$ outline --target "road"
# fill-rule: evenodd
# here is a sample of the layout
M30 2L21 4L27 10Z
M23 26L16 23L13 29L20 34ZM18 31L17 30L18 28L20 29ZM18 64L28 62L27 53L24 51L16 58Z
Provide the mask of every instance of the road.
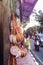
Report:
M38 52L39 51L35 51L34 44L34 40L32 39L30 39L31 47L32 50L36 55L39 59L40 60L43 62L43 47L40 47L40 51Z

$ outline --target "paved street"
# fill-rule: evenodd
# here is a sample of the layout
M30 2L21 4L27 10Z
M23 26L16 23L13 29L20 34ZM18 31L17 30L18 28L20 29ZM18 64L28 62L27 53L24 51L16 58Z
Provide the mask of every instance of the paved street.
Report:
M39 52L35 51L34 46L34 40L31 39L30 41L31 43L31 48L32 50L36 55L39 59L40 60L43 62L43 47L40 47L40 48Z

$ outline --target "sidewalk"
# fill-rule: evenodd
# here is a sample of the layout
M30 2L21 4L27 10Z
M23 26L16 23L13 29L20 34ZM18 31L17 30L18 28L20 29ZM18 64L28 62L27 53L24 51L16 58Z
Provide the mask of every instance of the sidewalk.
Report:
M17 64L20 65L36 65L36 64L32 58L29 52L25 57L21 58L21 57L17 59Z

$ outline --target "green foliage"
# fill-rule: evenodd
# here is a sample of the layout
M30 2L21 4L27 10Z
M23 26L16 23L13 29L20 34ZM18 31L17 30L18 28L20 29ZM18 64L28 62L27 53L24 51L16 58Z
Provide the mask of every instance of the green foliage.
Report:
M37 20L42 23L43 23L43 12L41 13L38 14L40 15L36 14L36 18L35 16L36 20Z
M43 20L43 14L39 15L38 18L39 22L42 22Z
M39 32L43 32L43 25L42 23L40 27L39 25Z

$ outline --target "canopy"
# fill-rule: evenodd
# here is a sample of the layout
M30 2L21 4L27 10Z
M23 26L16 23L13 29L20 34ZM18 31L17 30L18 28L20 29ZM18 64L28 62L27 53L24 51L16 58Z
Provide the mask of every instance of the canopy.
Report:
M38 0L21 0L21 1L20 5L20 12L21 10L20 14L21 12L20 18L21 16L22 20L26 20L26 22L29 18L29 17L32 12L35 5L37 1ZM17 0L19 1L20 1L20 0Z

